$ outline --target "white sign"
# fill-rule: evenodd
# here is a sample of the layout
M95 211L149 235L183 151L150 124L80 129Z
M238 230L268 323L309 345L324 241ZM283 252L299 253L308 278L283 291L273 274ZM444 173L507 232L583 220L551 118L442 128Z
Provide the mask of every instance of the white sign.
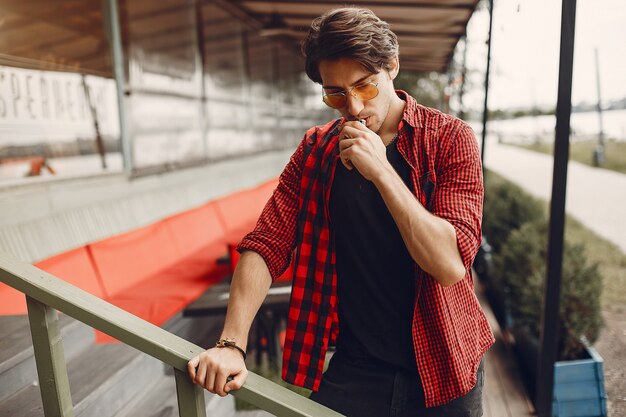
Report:
M20 145L47 142L70 141L80 138L95 138L94 122L85 91L85 83L89 91L90 101L95 108L101 135L115 137L119 136L116 89L114 80L102 77L90 76L84 77L80 74L26 69L0 66L0 146L9 144Z

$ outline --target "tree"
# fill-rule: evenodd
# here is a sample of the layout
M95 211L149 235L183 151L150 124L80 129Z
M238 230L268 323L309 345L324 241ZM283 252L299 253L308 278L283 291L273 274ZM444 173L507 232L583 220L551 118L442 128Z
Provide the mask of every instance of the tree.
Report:
M439 109L444 111L444 94L447 83L447 75L434 72L426 73L420 73L409 71L400 71L394 82L394 87L405 91L415 98L422 105Z

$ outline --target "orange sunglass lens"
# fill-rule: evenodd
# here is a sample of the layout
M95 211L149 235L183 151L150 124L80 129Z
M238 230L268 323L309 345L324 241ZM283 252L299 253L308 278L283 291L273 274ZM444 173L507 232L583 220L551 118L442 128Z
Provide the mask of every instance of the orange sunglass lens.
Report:
M354 91L358 97L362 100L369 100L374 98L378 95L378 91L377 87L373 84L366 84L355 89Z
M323 101L329 106L333 108L339 108L345 106L346 102L346 98L345 95L339 94L335 95L327 95L323 96Z
M347 94L352 94L360 100L369 100L374 98L378 95L379 91L376 85L372 84L366 84L361 86L356 87L352 90L348 90ZM346 94L329 94L323 96L323 101L329 106L333 108L339 108L344 107L347 103L347 99Z

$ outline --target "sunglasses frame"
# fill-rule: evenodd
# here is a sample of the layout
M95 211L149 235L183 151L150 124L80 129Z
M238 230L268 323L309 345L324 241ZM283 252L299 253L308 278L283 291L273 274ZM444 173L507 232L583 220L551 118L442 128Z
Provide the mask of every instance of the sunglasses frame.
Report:
M328 93L323 92L322 101L328 106L336 109L344 106L340 106L336 107L332 106L326 101L326 97L331 96L344 96L347 104L347 98L348 94L349 94L358 99L362 101L372 100L377 97L380 92L378 88L379 81L376 82L370 81L360 84L356 85L346 90L336 92ZM353 91L354 90L361 87L367 86L368 85L373 85L376 89L376 94L372 97L368 99L362 99L357 96Z

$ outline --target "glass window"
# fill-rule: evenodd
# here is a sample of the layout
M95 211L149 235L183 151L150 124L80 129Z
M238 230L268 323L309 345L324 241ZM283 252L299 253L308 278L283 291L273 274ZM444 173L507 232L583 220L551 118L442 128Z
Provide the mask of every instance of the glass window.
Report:
M214 159L237 156L249 152L254 149L255 137L251 134L249 85L245 60L245 48L247 47L243 34L244 27L240 21L214 4L204 3L202 7L203 37L206 105L206 116L208 127L206 140L209 158Z
M121 147L119 137L117 100L110 55L110 46L104 33L102 6L101 2L65 2L61 8L57 3L40 0L26 2L0 1L0 14L2 21L0 41L0 183L24 181L25 177L60 177L122 170Z
M206 94L209 99L221 99L229 101L243 101L246 97L246 78L244 62L244 40L242 35L243 27L242 23L237 19L213 4L205 3L202 8L202 13L204 25L202 32L204 36L204 59Z
M255 31L250 31L246 34L248 45L253 46L248 48L248 62L251 84L251 123L259 142L259 149L270 149L279 136L277 128L279 124L277 81L278 76L275 66L274 43L270 40L260 36Z
M125 41L125 52L128 62L128 87L129 91L128 106L131 141L133 150L133 165L140 173L143 168L159 166L174 167L205 159L206 155L204 146L201 119L201 70L197 42L195 5L193 0L164 0L156 2L125 0L120 3Z

